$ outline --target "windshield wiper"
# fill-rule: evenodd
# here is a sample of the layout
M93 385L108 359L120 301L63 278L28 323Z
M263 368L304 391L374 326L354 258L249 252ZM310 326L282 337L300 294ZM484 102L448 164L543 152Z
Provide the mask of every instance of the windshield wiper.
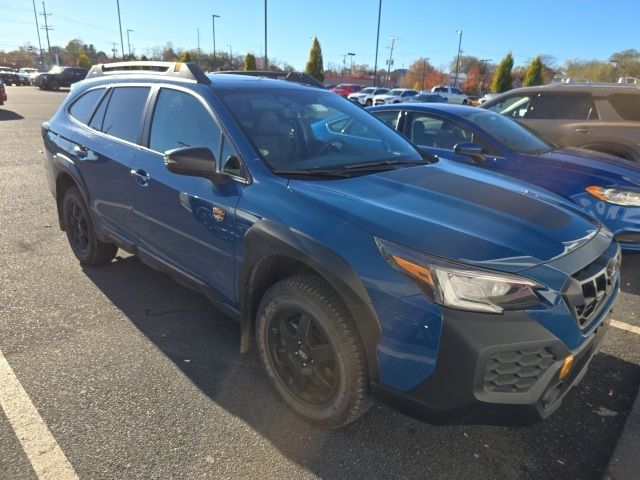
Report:
M371 170L381 170L388 169L397 165L426 165L429 163L422 161L411 161L389 160L382 161L368 162L346 165L343 168L348 171Z
M351 176L348 171L342 170L331 170L309 169L274 169L273 173L277 174L288 175L298 175L309 176L326 177L324 178L331 177L342 178Z

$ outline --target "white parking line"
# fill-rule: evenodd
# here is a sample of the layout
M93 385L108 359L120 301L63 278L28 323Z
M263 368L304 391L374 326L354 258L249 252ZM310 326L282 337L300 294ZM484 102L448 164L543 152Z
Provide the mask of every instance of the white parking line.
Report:
M31 401L27 393L21 385L0 349L0 404L33 468L38 478L42 480L74 480L79 479L75 471Z
M611 326L619 329L628 331L636 334L640 334L640 327L636 326L623 322L612 319L611 318L610 323Z

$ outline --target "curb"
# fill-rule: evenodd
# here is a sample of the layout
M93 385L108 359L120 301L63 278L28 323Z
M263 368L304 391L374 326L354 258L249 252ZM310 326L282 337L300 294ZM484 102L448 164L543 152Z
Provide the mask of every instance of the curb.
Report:
M636 398L633 406L628 416L622 432L603 478L605 480L637 480L640 476L640 391Z

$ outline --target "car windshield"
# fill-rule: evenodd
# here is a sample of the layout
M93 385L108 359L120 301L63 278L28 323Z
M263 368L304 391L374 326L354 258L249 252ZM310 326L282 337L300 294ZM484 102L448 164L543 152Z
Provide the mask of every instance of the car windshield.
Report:
M53 74L58 74L62 72L63 71L62 67L58 66L54 66L47 72Z
M388 95L392 95L397 96L401 95L403 92L403 90L397 89L393 89L388 92Z
M361 93L373 93L376 89L373 87L368 87L361 90Z
M493 112L485 110L472 110L474 111L461 115L491 135L508 148L516 152L521 153L537 154L548 152L554 148L553 144L546 141L536 135L515 121Z
M257 89L229 89L219 90L220 95L234 117L271 169L291 172L327 170L353 171L362 167L391 168L395 165L411 163L425 163L423 157L407 140L366 111L341 97L322 90L306 90L279 88L271 90Z

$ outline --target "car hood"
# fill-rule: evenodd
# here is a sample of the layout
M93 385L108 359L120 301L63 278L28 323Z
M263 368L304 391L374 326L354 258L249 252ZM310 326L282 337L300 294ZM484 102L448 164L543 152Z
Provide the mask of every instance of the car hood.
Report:
M544 197L528 190L526 185L499 175L492 181L493 175L481 174L472 179L474 168L459 165L450 168L433 165L410 167L345 179L318 181L291 180L290 187L294 193L323 206L365 229L374 235L435 255L506 271L516 272L557 258L588 242L598 231L599 225L587 216L561 206L552 196Z
M585 187L590 185L611 186L625 186L640 187L640 165L633 162L603 153L577 148L566 148L553 151L531 158L524 158L525 162L535 165L536 181L530 181L561 195L569 197L584 192Z

